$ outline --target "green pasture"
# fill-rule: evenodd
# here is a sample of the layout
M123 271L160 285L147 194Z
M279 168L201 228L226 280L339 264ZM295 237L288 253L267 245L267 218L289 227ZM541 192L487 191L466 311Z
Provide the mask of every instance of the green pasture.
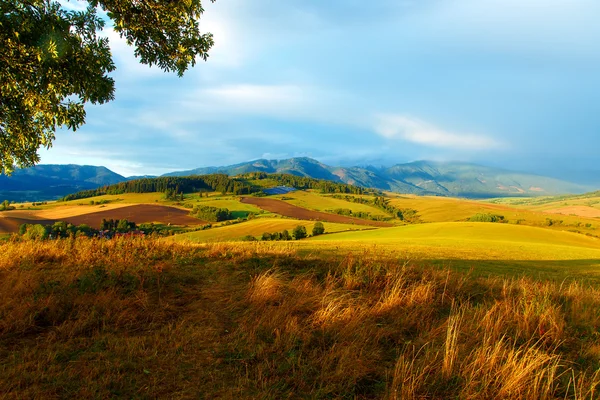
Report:
M219 208L226 208L230 210L234 218L244 218L248 216L248 214L253 213L257 214L264 213L264 211L254 205L242 203L238 200L238 197L217 197L201 198L197 197L191 197L186 199L186 204L194 206L207 206Z
M274 198L282 199L291 204L304 208L317 211L325 211L339 209L349 209L353 212L362 212L369 213L374 216L390 216L382 210L376 207L359 203L355 203L340 199L333 198L331 195L324 195L309 191L297 191L286 194L274 196Z

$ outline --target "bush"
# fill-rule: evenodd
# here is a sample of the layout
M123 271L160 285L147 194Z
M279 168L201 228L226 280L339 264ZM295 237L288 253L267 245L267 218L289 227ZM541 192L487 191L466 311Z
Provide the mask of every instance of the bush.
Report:
M315 223L312 230L312 234L313 236L317 236L325 233L325 228L322 222L319 221Z
M295 240L299 240L307 237L307 232L305 227L301 225L299 225L295 227L292 233L292 235Z
M495 214L487 213L478 213L473 216L468 220L471 222L493 222L491 223L500 222L504 222L504 216Z
M36 225L28 225L24 236L26 239L33 240L43 240L47 238L48 236L48 230L43 225L39 224L34 224Z
M267 232L266 232L262 234L261 240L264 241L268 241L272 240L271 234Z

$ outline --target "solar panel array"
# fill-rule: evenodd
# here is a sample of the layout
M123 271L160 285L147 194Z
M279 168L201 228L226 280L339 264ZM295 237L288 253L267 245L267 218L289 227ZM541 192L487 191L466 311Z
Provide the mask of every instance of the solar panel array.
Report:
M277 187L270 188L268 189L264 189L263 192L269 195L284 194L290 193L291 192L296 191L296 189L292 187L283 186L279 186Z

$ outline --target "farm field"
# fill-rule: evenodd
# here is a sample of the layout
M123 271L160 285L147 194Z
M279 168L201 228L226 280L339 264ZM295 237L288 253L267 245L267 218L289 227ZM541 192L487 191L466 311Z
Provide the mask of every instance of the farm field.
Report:
M243 203L255 205L267 211L288 217L307 220L317 220L330 222L362 225L380 227L387 227L392 226L390 223L360 219L334 214L313 211L293 205L283 201L270 198L254 197L244 197L242 200Z
M296 191L283 195L276 196L272 197L303 208L318 211L325 211L339 209L349 209L353 212L362 212L369 213L374 216L391 217L380 209L373 206L357 203L355 203L335 198L330 195L323 195L308 191Z
M582 233L588 233L595 236L600 236L600 219L574 215L565 215L549 212L556 206L552 206L547 210L539 210L528 207L511 205L504 203L491 202L452 198L420 196L410 196L390 194L390 203L399 208L412 208L417 210L420 220L424 222L450 222L465 221L476 214L481 213L497 214L503 216L508 223L534 226L566 231L578 231ZM523 201L523 199L517 199L515 201Z
M186 204L193 206L207 206L219 208L226 208L231 211L234 218L243 218L247 217L249 213L260 214L258 213L264 212L259 208L251 204L242 203L239 199L239 197L229 196L231 197L199 198L186 199Z
M97 203L99 202L106 202L111 205L120 204L155 204L158 202L162 204L174 204L175 201L164 200L164 193L123 193L125 194L95 196L95 197L65 201L51 201L44 204L37 203L34 207L33 203L23 203L24 208L46 209L61 208L68 206L83 206L90 205L91 200Z
M206 230L176 235L165 240L180 242L190 241L193 242L208 242L231 241L239 240L248 235L258 238L265 232L269 233L280 232L284 230L288 230L290 234L296 226L301 225L305 227L310 234L314 225L313 221L291 219L273 218L266 217L251 220L246 222L218 227ZM330 233L352 230L370 229L366 226L324 222L325 232Z
M578 234L534 227L504 224L480 223L435 223L380 229L362 232L346 232L311 238L300 244L304 248L318 251L357 252L376 249L378 252L414 261L420 260L427 265L445 265L464 270L472 269L474 273L513 276L527 275L545 279L591 279L600 283L600 239Z
M600 291L589 282L551 282L546 279L485 277L386 255L374 247L354 255L296 250L290 242L183 244L148 238L119 238L111 240L78 239L37 242L0 242L0 280L11 283L0 292L0 392L7 398L274 398L495 399L597 399L600 342L597 336Z
M75 225L85 224L95 228L99 226L102 219L126 219L139 224L149 222L157 222L176 225L200 225L206 223L190 216L188 210L167 206L151 204L136 204L113 205L108 204L103 209L98 206L83 206L77 207L67 206L63 208L54 208L38 212L32 211L8 211L0 215L0 233L12 233L17 231L20 224L52 224L58 221L63 221ZM87 213L80 211L88 211Z
M548 196L537 198L506 198L492 199L489 201L498 204L504 204L526 209L537 211L545 211L563 208L564 207L585 207L585 209L600 209L600 192L592 192L581 195L569 195L548 197Z

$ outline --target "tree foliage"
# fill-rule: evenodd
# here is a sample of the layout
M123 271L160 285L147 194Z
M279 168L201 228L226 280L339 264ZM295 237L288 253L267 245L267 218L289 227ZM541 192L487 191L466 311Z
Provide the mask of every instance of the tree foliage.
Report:
M307 231L304 225L297 225L293 230L292 235L295 240L298 240L303 239L307 237Z
M10 174L16 165L20 167L32 166L39 161L38 148L51 146L57 129L63 126L74 131L85 123L85 103L102 104L114 99L114 81L108 74L115 69L110 50L108 39L99 35L106 22L96 12L101 8L113 22L115 31L135 48L135 54L143 64L159 66L164 71L175 72L180 76L200 58L205 60L214 41L211 34L200 34L198 22L203 10L200 0L167 1L163 0L146 1L134 0L88 0L85 11L70 11L58 2L50 0L0 0L0 117L0 172Z
M230 211L226 208L220 208L208 206L196 206L189 214L201 220L207 221L216 222L231 220L233 217Z
M322 222L318 221L314 224L312 231L312 235L314 236L317 236L325 233L325 228Z

